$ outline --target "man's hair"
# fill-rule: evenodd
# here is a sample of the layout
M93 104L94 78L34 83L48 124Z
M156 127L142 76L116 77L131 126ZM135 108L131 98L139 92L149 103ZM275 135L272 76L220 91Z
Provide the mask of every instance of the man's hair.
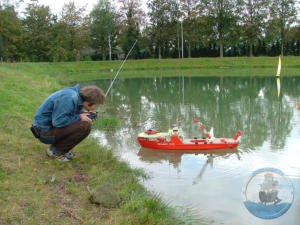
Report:
M88 86L81 88L80 93L82 97L83 101L85 101L91 104L96 104L103 105L105 102L105 98L106 98L103 91L99 88L97 86L91 85L92 86Z

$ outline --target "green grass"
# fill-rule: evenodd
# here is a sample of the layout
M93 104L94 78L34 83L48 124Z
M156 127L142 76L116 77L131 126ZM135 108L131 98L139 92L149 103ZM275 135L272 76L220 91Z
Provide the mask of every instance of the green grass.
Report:
M146 77L175 76L275 76L277 69L278 57L225 57L223 58L208 58L174 59L166 59L128 60L120 73L119 77L129 78ZM7 68L14 68L14 70L42 75L48 75L54 78L58 81L65 83L72 81L76 81L83 80L83 81L113 78L123 61L100 61L96 62L90 61L84 62L72 62L50 63L29 63L7 64L2 65ZM282 60L282 76L300 76L300 57L292 56L285 56Z
M60 163L50 159L45 156L46 145L39 143L32 135L29 130L35 111L45 98L54 91L63 87L60 83L56 82L54 74L67 69L81 67L86 63L64 63L60 64L40 63L30 63L26 64L0 64L0 224L125 224L192 224L191 220L176 216L175 210L156 196L151 195L140 185L139 180L148 178L144 171L132 169L124 162L116 160L112 150L100 148L97 144L97 140L89 137L73 149L77 156L71 163ZM109 209L91 204L89 198L88 185L93 190L98 184L110 183L121 197L122 201L118 207ZM111 117L102 121L104 127L112 127L117 126L117 121ZM56 174L56 180L51 182L52 175Z
M98 128L102 130L109 129L113 129L117 127L118 125L118 120L115 118L111 118L100 116L98 120L93 123L93 125L94 125Z

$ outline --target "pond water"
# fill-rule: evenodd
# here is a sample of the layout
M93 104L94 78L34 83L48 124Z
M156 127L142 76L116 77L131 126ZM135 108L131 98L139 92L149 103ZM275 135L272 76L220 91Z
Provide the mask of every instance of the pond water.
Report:
M118 118L119 124L117 128L110 130L97 130L92 134L98 138L100 145L112 147L120 158L128 162L132 167L143 168L150 175L150 179L142 182L149 191L160 194L163 199L172 205L189 208L195 213L207 219L207 224L244 225L268 225L299 224L300 218L300 199L299 195L300 173L300 112L297 108L297 103L300 99L300 78L296 77L286 78L282 80L281 98L277 98L276 80L272 77L212 77L206 78L175 77L171 78L117 79L107 99L106 116ZM290 180L294 188L294 200L289 210L283 215L275 219L264 220L253 216L245 207L243 201L243 189L253 171L266 167L271 167L281 170ZM233 137L239 129L242 133L242 139L237 149L233 150L205 151L170 151L154 150L141 148L136 139L138 134L148 129L154 129L166 131L175 124L179 124L183 131L183 135L190 138L203 136L199 127L191 121L194 117L200 119L209 131L213 126L215 137ZM101 80L93 83L107 90L111 80Z

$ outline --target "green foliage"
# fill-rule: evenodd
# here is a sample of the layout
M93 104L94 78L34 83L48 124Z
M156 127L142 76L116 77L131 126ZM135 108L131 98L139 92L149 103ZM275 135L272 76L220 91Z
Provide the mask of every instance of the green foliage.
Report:
M246 41L249 47L249 52L250 56L253 56L253 48L255 44L257 44L258 40L263 38L262 37L263 29L265 29L267 21L267 20L264 19L268 16L268 9L270 6L270 1L255 1L242 0L238 1L238 10L239 20L241 24L241 34L243 38L243 41Z
M5 61L9 59L12 60L19 60L22 56L22 50L21 52L22 47L20 38L21 32L21 21L17 18L17 14L15 11L14 7L10 6L2 10L0 8L0 58Z
M204 45L207 45L207 41L208 37L207 38L208 31L207 20L198 16L198 1L194 0L182 0L180 6L180 11L182 14L183 18L183 22L182 26L184 31L184 38L187 42L188 48L188 56L190 59L191 55L192 45L194 45L200 42ZM181 44L177 43L178 47L178 51L179 59L181 56ZM180 29L180 25L178 24L176 28L178 30L177 31L179 37Z
M167 51L171 47L168 42L171 38L176 40L176 22L179 18L178 6L179 7L177 2L173 0L153 0L147 3L150 10L148 14L150 18L150 21L152 26L151 33L151 37L155 44L156 49L159 59L162 58L163 52Z
M116 128L118 124L118 120L116 118L112 118L100 117L97 121L97 127L99 127L101 129L109 129Z
M26 17L23 22L23 38L26 53L29 57L31 61L35 62L40 61L52 61L52 55L48 54L51 52L52 42L51 42L53 37L51 37L53 26L54 18L50 11L50 7L40 6L33 4L29 4L27 8L25 13Z
M280 54L284 55L284 47L286 40L286 35L289 29L291 24L292 24L296 21L297 17L296 6L296 1L292 0L272 0L271 2L270 13L270 18L269 22L268 31L269 36L273 37L278 40L280 40Z
M90 55L86 55L85 57L84 55L82 60L85 61L92 61L92 59Z
M103 60L105 60L108 54L111 60L111 54L108 53L112 51L112 46L115 46L115 40L118 33L116 29L116 21L117 17L116 12L113 6L110 1L106 0L99 0L97 4L93 9L91 13L91 19L92 21L90 25L90 34L92 38L92 47L97 50L97 52L101 54Z
M85 47L87 42L89 41L88 32L89 20L83 16L85 9L84 7L80 8L77 8L74 2L71 1L63 6L62 12L62 16L60 22L61 27L63 32L59 32L59 35L65 36L61 38L63 46L67 53L67 57L69 61L80 61L80 51Z
M166 215L170 215L174 214L166 204L162 202L158 196L152 196L154 197L142 199L138 201L134 201L128 202L130 203L126 205L126 208L130 214L134 214L137 216L132 218L129 224L151 224L156 223L153 221L162 222L162 218ZM176 219L171 217L169 221L165 221L165 223L170 224L176 224ZM125 224L125 221L121 221L124 222L120 224ZM178 220L177 223L179 222Z
M120 10L116 13L115 6L109 0L99 0L91 12L85 16L85 9L77 7L73 1L63 6L60 18L53 14L48 6L40 5L35 1L28 3L23 17L19 17L13 5L20 1L6 1L0 4L0 61L23 61L42 62L80 61L85 54L91 55L92 60L123 59L136 39L138 41L129 58L135 59L146 58L182 58L182 50L185 57L246 56L272 56L281 54L292 55L300 55L299 41L296 37L299 24L296 0L266 0L262 1L246 0L205 0L201 1L191 0L151 0L147 1L148 11L148 19L140 2L136 0L119 0Z
M6 179L6 177L8 173L8 171L7 170L0 167L0 185L1 183L2 182L5 177Z
M234 38L235 30L237 22L237 14L238 9L235 5L237 1L235 0L221 0L217 1L211 0L203 0L199 5L201 13L202 13L208 17L209 22L214 29L212 31L214 32L212 36L217 37L217 41L219 46L220 57L224 57L224 42L230 40Z
M138 40L140 36L140 28L145 15L141 8L141 4L139 1L135 0L130 1L122 0L121 0L122 6L121 8L122 24L120 39L120 45L125 55L127 55L136 40ZM129 57L129 58L136 59L140 58L140 54L139 42L137 42Z

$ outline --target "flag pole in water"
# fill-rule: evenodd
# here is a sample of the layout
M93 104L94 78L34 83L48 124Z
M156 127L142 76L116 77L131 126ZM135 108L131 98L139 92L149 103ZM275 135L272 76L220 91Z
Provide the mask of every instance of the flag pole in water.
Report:
M281 55L279 56L278 67L276 76L277 82L277 88L278 98L280 97L281 85L280 80L281 66Z
M125 63L127 59L134 47L137 42L137 39L136 39L133 45L127 55L123 61L123 62L120 67L113 79L113 80L110 85L106 93L105 94L106 97L109 92L114 82L122 68Z

